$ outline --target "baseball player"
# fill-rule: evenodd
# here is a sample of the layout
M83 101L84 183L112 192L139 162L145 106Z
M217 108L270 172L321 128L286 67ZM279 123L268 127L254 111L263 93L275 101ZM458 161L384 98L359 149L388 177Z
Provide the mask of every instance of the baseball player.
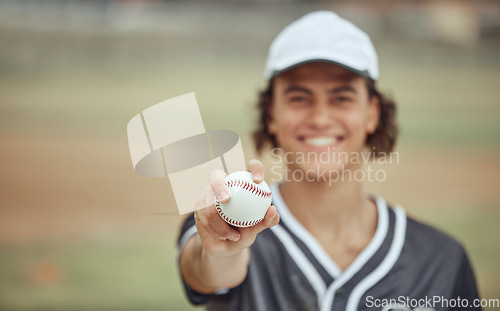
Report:
M188 298L194 304L205 304L208 310L301 310L480 310L474 274L463 247L452 238L407 216L402 208L389 206L383 198L367 195L363 192L362 183L354 174L362 165L354 160L366 147L376 156L391 152L396 141L395 103L377 91L378 67L377 55L369 37L353 24L328 11L308 13L285 28L272 42L266 65L267 88L259 95L260 126L254 134L257 151L262 152L268 146L279 149L285 160L287 174L282 182L271 186L273 201L263 221L250 228L235 228L223 221L215 211L213 195L223 203L231 199L224 181L225 173L215 170L210 176L210 186L196 203L198 210L187 218L182 227L178 242L180 271ZM253 159L248 166L255 182L260 183L265 175L263 164Z

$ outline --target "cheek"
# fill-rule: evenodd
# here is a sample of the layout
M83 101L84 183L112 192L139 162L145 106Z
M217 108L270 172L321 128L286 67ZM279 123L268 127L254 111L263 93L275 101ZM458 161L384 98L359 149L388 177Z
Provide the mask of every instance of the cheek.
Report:
M276 136L280 137L286 137L290 135L293 131L295 123L292 117L294 117L293 116L286 113L282 113L280 116L279 121L278 119L276 123L275 121L276 129Z
M298 115L294 113L290 113L289 111L282 111L277 117L277 118L273 123L272 129L274 130L274 135L276 136L279 145L286 148L291 143L295 136L297 129L300 125L301 119Z
M357 137L363 137L363 139L366 134L366 129L367 117L365 111L364 111L360 109L358 110L352 111L352 112L346 115L344 119L347 127L352 135L356 136Z

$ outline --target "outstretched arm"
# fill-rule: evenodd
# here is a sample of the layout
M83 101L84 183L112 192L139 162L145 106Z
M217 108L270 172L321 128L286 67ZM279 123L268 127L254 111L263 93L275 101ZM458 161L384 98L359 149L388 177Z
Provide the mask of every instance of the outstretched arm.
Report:
M279 216L274 206L269 207L263 221L252 227L244 228L236 228L226 223L217 213L214 203L214 194L220 202L226 202L230 200L230 192L224 182L225 173L219 170L214 170L209 177L210 184L196 203L195 220L198 233L191 237L181 252L179 260L182 277L190 288L202 294L211 294L222 288L233 288L242 283L247 274L248 263L250 258L250 247L254 242L258 233L279 223ZM260 161L252 160L249 164L249 169L256 183L260 183L264 176L264 167Z

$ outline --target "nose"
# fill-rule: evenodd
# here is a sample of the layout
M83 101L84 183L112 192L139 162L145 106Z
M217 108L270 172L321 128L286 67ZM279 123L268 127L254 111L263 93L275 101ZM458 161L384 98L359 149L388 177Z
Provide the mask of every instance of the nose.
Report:
M311 126L318 129L321 129L329 127L331 122L331 118L328 103L325 101L318 101L313 104L311 108L310 122Z

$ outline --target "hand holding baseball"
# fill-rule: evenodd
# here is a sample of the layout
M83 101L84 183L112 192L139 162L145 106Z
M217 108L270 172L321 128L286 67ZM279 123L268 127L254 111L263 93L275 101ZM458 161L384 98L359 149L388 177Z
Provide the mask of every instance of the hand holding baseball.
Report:
M210 186L206 188L202 196L197 200L195 216L197 230L204 250L214 256L230 256L239 252L251 246L255 240L258 233L279 223L279 216L274 206L269 206L263 219L255 225L247 227L241 227L237 228L229 224L221 218L221 211L217 212L214 202L214 196L222 204L228 203L231 199L231 192L225 181L226 174L219 170L214 170L209 178ZM251 160L247 166L252 175L253 182L257 184L263 183L264 173L264 166L259 160Z

